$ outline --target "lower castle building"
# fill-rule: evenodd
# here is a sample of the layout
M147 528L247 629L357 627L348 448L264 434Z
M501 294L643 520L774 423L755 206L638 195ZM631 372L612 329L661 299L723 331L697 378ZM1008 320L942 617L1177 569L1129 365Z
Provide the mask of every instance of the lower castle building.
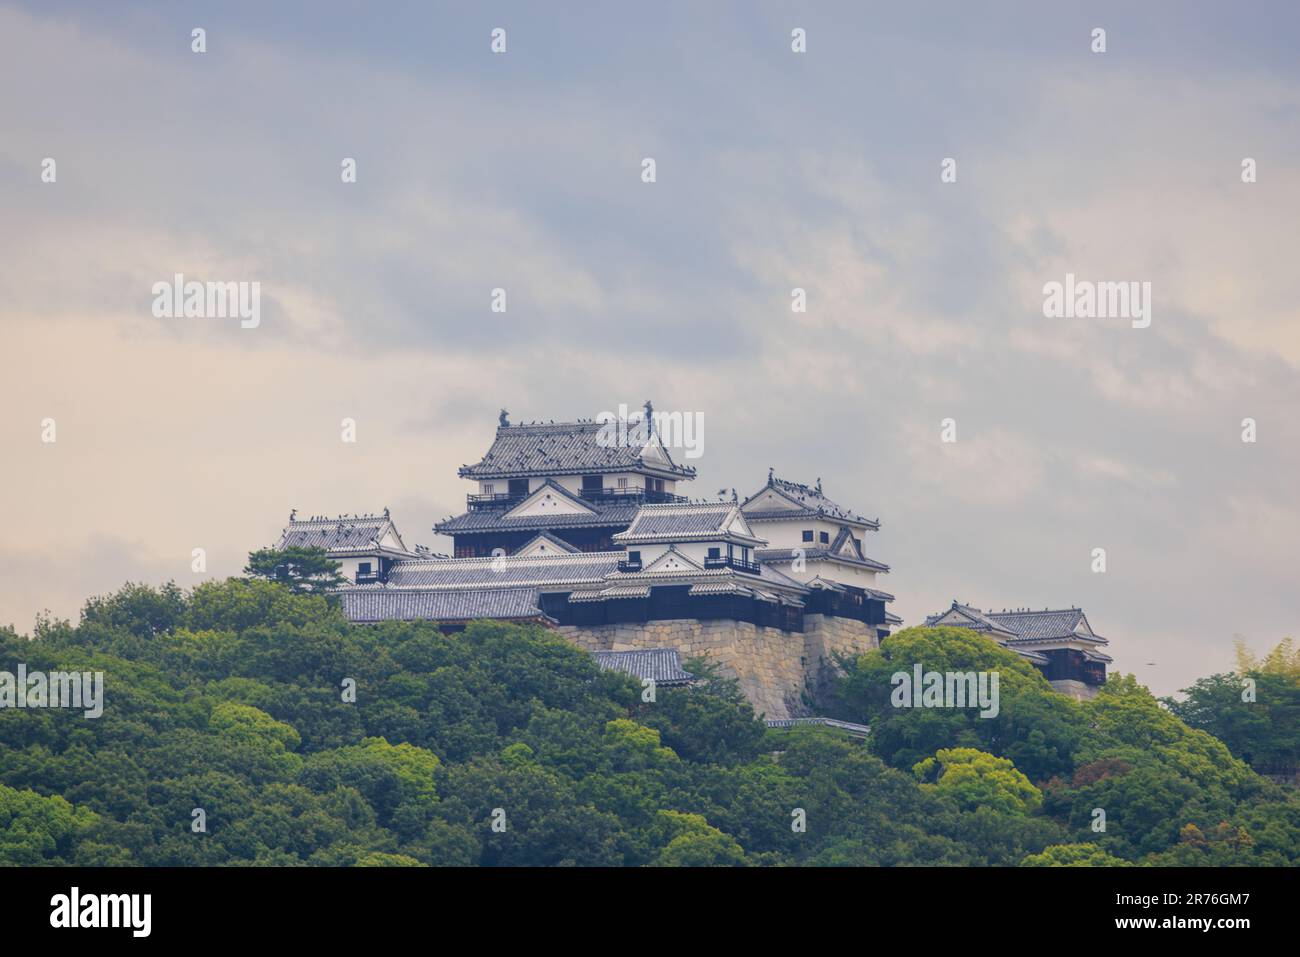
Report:
M954 600L949 609L926 618L925 625L959 627L981 632L1011 650L1016 651L1038 667L1056 690L1076 698L1091 698L1106 681L1106 665L1114 660L1100 649L1110 642L1094 632L1084 612L1080 608L1034 610L1020 609L984 612Z
M868 556L863 543L881 525L833 502L818 481L812 486L774 477L746 499L692 500L678 493L679 483L695 478L695 470L675 463L654 427L653 411L647 402L643 431L613 430L598 421L512 425L503 410L494 443L479 463L461 467L460 475L475 482L464 512L433 527L454 540L453 558L406 546L389 514L342 518L291 519L276 548L321 547L338 562L349 584L341 589L342 609L352 621L431 620L451 630L477 618L541 623L595 654L599 664L665 683L690 681L680 662L695 656L715 661L769 720L809 715L812 700L831 674L836 656L858 654L878 646L902 621L886 607L895 597L876 585L889 566ZM1035 664L1050 666L1050 659L1025 646Z

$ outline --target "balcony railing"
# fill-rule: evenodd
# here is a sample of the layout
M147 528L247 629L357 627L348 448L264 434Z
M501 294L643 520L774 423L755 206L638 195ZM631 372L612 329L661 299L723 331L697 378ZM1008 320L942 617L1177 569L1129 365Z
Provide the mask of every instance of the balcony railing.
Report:
M691 501L688 497L666 492L650 490L640 486L619 487L583 488L579 493L581 498L589 501L610 503L615 502L658 504L665 503L685 503ZM529 493L484 493L467 495L466 500L468 509L473 510L509 508L526 498Z
M467 494L467 507L472 510L499 508L507 508L521 501L527 497L527 493L488 493L484 494Z
M617 564L618 571L624 573L641 571L643 566L641 560L620 560Z
M760 574L760 568L757 562L744 561L738 557L721 557L705 558L704 563L705 569L717 569L729 567L735 570L756 575Z
M682 503L690 501L688 497L660 491L648 490L640 486L630 486L626 487L603 487L598 489L593 487L582 488L580 494L582 498L597 501L605 500L643 502L650 504L671 503Z

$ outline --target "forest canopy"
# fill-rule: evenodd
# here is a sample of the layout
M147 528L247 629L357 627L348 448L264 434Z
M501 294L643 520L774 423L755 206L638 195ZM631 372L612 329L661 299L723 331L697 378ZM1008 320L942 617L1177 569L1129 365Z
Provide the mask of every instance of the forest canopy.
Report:
M910 628L848 662L827 713L873 727L865 742L828 728L769 731L737 689L705 661L688 664L702 679L644 700L639 681L596 668L591 656L541 627L479 622L449 634L427 623L350 624L326 597L267 580L229 579L184 590L133 585L87 603L79 624L42 620L31 637L0 628L0 669L103 671L106 704L97 720L67 709L0 708L0 864L155 865L931 865L1119 866L1136 864L1287 865L1300 861L1300 794L1262 775L1295 768L1300 680L1285 655L1255 665L1256 708L1226 693L1243 675L1207 677L1180 703L1162 705L1131 678L1114 677L1094 700L1078 703L1058 694L1022 659L967 629ZM994 719L969 710L891 708L889 675L920 661L940 670L996 669L1001 675L1001 708Z

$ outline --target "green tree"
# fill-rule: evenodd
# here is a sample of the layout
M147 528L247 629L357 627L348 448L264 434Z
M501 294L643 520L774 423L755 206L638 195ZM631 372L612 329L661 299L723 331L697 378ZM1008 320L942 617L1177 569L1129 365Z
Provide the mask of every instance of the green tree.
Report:
M1280 669L1254 671L1243 674L1219 674L1201 679L1184 691L1184 699L1163 699L1171 712L1190 727L1204 730L1225 743L1235 755L1262 773L1289 778L1300 772L1300 676L1293 676Z
M89 602L79 624L47 620L29 638L0 627L0 670L103 670L109 695L100 720L57 709L0 709L0 863L136 866L793 865L1207 864L1300 864L1300 793L1256 774L1207 731L1223 691L1210 679L1181 719L1130 678L1114 677L1091 702L1076 703L1054 692L1019 658L968 630L908 629L845 667L842 714L874 726L865 743L827 727L768 733L734 685L706 663L689 662L700 682L642 702L639 682L595 667L590 655L545 628L479 621L452 635L425 621L354 626L323 595L295 593L288 585L256 578L206 582L189 591L133 585ZM946 709L893 709L888 702L891 673L916 661L931 670L999 670L1002 712L995 720ZM1246 711L1212 726L1254 761L1266 746L1284 752L1285 734ZM1271 655L1252 672L1275 721L1291 721L1280 705L1290 652ZM357 702L341 700L341 679L356 680ZM192 830L194 809L205 810L206 831ZM1106 830L1091 830L1097 808L1105 810Z
M1026 856L1020 866L1033 867L1108 867L1131 866L1129 862L1111 855L1095 844L1083 843L1051 845L1039 853Z
M925 789L933 789L936 794L952 798L962 809L988 808L999 813L1024 815L1041 805L1041 792L1008 760L971 748L941 749L935 756L918 763L913 770Z
M672 811L660 811L660 822L668 841L654 863L658 866L686 867L723 866L743 866L745 862L744 851L734 838L711 826L703 816Z
M244 571L251 576L283 584L296 593L317 593L330 590L346 583L346 579L339 573L340 564L328 558L327 550L317 547L291 547L283 549L266 548L250 553L248 564Z
M844 663L846 673L837 690L838 716L872 726L872 749L893 767L906 770L943 748L974 748L1009 759L1032 780L1040 781L1070 769L1086 730L1077 703L1054 691L1038 671L1022 657L969 628L916 627L897 632L876 649ZM895 673L911 674L918 663L925 671L998 673L998 714L983 718L979 708L898 708L891 703Z
M0 863L11 865L31 865L65 862L75 835L90 828L98 817L87 808L74 806L60 796L42 796L31 790L20 790L0 785Z

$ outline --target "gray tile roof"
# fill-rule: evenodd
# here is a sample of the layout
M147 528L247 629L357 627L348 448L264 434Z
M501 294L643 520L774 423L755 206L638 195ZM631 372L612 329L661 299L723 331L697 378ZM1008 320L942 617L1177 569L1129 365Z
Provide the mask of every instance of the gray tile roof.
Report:
M831 521L840 520L876 529L880 528L878 520L868 519L830 500L819 487L806 485L769 476L768 484L744 501L742 508L769 488L774 489L803 509L764 510L746 510L746 516L753 521L767 521L788 519L798 517L820 517Z
M1099 644L1109 644L1106 639L1093 633L1084 613L1079 608L986 612L954 601L950 609L926 618L924 623L930 627L954 610L966 620L957 626L994 634L1004 639L1009 647L1029 643L1075 640ZM1021 652L1031 656L1034 652Z
M890 571L890 567L886 564L864 556L860 558L852 558L834 552L829 548L802 548L803 557L806 561L819 560L837 561L852 565L856 565L884 572ZM785 563L793 561L795 557L790 548L767 548L756 550L755 554L759 561L777 563Z
M823 578L819 575L805 583L809 589L820 589L846 593L851 587L861 591L870 598L886 602L891 602L895 600L895 596L888 592L860 585L847 586L839 582Z
M808 587L775 567L759 562L760 574L761 579L777 584L799 589L806 592Z
M747 543L759 543L763 541L751 535L722 531L739 513L735 503L704 503L651 504L641 506L628 529L614 537L615 541L623 543L650 542L663 542L724 537Z
M1019 640L1034 641L1067 638L1090 638L1106 644L1106 640L1093 633L1082 610L1077 608L1064 609L1053 609L993 612L986 612L987 616L1018 635Z
M537 591L530 588L517 588L482 590L446 590L434 591L381 589L350 589L340 593L343 612L350 620L363 623L391 620L425 620L457 622L479 619L497 619L518 620L544 617L537 603Z
M689 478L696 474L693 468L676 465L666 451L667 466L643 462L640 444L605 444L601 437L603 423L591 422L512 425L498 427L493 445L479 463L462 467L458 473L463 477L484 478L633 471L649 468L657 472Z
M518 549L518 551L524 551L535 545L540 541L545 543L560 553L575 553L581 550L543 530Z
M615 571L624 553L620 551L580 552L558 555L514 556L398 561L390 570L387 588L422 588L535 586L602 581L605 576Z
M731 579L721 581L699 581L690 587L690 593L694 596L701 596L701 594L742 594L742 596L753 596L754 590Z
M592 526L601 527L627 527L636 515L639 505L621 503L604 505L593 502L585 502L593 510L591 514L575 514L561 515L553 514L506 518L500 510L472 510L458 516L447 519L434 526L435 531L446 534L467 534L506 531L527 531L552 528L557 529Z
M695 676L681 668L678 650L667 648L627 651L596 651L592 653L598 666L606 670L619 671L640 679L653 679L657 685L666 686L685 684L694 680Z
M298 520L292 517L289 524L282 532L276 549L317 547L332 551L355 551L376 549L380 540L391 531L400 540L392 521L386 514L348 517L322 517L305 520Z
M956 611L963 621L959 623L949 622L948 626L965 627L978 631L993 633L1005 638L1013 639L1016 635L1014 631L988 617L978 609L958 602L954 600L950 608L926 618L924 624L928 626L934 626L952 611Z

